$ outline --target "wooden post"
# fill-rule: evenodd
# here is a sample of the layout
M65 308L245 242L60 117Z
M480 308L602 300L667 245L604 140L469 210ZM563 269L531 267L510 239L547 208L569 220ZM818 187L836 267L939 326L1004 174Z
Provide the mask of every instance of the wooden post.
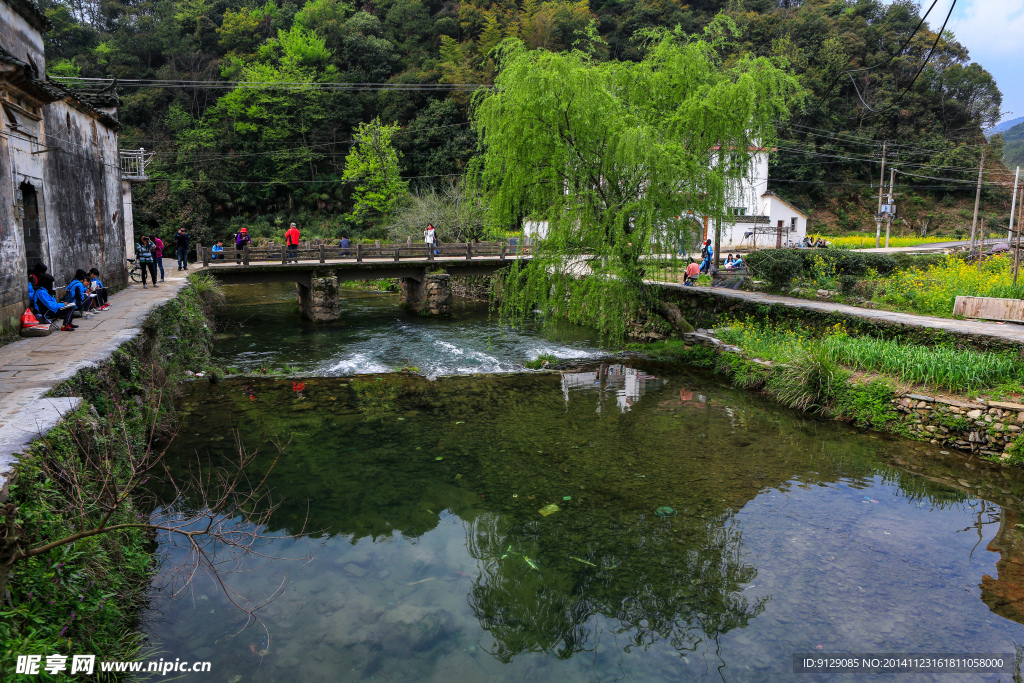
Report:
M250 265L250 249L248 244L245 244L243 251L243 265L247 266Z
M281 252L281 259L282 264L286 264L287 262L287 247L286 245L282 245Z
M398 262L400 259L400 251L401 247L396 243L394 246L394 261Z
M321 264L325 263L326 250L325 246L322 242L319 248L319 261Z
M501 244L500 256L500 260L505 260L506 256L506 251L507 245L504 241Z
M362 262L362 245L363 244L359 243L356 246L356 261L358 262Z
M204 268L209 266L209 257L210 253L209 248L200 246L200 249L203 266Z
M472 259L472 243L471 241L467 241L466 246L466 256L467 260Z
M435 244L433 243L426 244L427 250L427 257L428 261L434 261L434 256Z

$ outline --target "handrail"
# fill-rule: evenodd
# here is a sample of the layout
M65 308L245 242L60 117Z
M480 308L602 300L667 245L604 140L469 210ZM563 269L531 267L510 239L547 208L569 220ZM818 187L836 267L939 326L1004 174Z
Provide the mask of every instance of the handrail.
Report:
M496 257L504 261L509 255L515 258L533 255L533 246L511 245L504 241L494 242L440 243L431 248L426 243L359 244L344 248L337 245L320 245L301 244L290 254L287 246L276 244L258 247L247 245L241 251L228 246L215 254L210 247L199 246L200 257L204 266L234 263L238 265L249 265L253 262L276 262L280 264L310 262L321 263L343 261L363 262L367 260L384 259L396 262L413 259L431 261L442 259L451 260L471 260L475 258Z

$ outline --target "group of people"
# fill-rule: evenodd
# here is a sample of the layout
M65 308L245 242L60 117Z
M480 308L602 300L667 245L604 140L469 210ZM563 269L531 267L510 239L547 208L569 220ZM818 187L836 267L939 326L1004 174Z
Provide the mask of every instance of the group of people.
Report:
M108 310L111 305L108 301L107 291L100 278L99 270L92 268L87 272L83 269L78 269L74 277L67 285L61 301L56 300L55 281L45 265L38 263L28 273L28 286L30 306L33 313L42 323L56 324L59 319L61 331L72 331L79 326L71 322L76 311L81 313L83 317L90 317L94 314Z
M714 248L710 239L706 239L702 245L701 252L701 262L698 264L693 258L689 258L687 267L685 271L683 285L690 286L696 285L699 275L712 273L714 266ZM730 252L725 260L723 266L727 269L732 269L743 268L745 264L742 258L738 253L735 257Z
M160 282L164 282L165 276L163 262L163 253L166 245L157 235L152 237L142 234L135 246L136 260L140 267L143 287L147 287L147 274L151 276L153 286L157 288L157 269L160 274ZM178 271L188 270L187 257L189 245L189 236L184 227L180 227L174 236L174 244L176 251Z

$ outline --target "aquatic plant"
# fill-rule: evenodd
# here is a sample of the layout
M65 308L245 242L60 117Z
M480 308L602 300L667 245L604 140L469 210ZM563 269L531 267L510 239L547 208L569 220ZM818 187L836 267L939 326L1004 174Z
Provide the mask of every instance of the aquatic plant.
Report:
M844 385L849 373L843 370L816 344L793 351L767 377L766 390L787 407L803 410L823 411L834 402L840 389Z
M541 369L547 365L553 363L557 360L553 354L542 353L534 359L525 362L524 366L529 369Z

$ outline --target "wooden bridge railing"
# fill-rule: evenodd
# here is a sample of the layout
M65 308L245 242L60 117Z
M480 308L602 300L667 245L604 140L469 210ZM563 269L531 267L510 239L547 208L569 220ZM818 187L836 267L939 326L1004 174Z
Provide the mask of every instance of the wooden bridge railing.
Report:
M425 243L385 244L376 245L356 244L344 249L336 245L322 245L313 247L303 244L291 254L285 245L273 245L266 247L245 247L242 251L227 247L221 252L212 252L211 247L200 247L200 257L204 266L234 263L240 265L249 265L255 263L324 263L328 261L347 261L360 262L370 259L387 259L397 261L404 259L434 260L439 259L505 258L532 255L533 246L511 245L504 241L494 242L440 243L432 251Z

